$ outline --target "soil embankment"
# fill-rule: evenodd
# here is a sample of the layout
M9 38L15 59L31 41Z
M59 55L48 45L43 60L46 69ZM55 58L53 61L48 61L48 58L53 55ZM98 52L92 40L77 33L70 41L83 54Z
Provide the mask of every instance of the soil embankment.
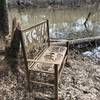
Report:
M40 7L48 7L50 4L50 6L55 5L61 5L69 7L78 7L82 6L95 5L97 1L99 4L100 1L98 0L8 0L9 7L10 6L21 6L21 7L25 6L28 7L26 6Z
M99 100L100 98L100 68L99 61L97 61L95 62L86 57L84 57L81 55L80 55L79 51L75 50L70 50L69 55L68 61L69 65L69 66L66 65L63 72L61 80L59 87L59 96L63 98L62 100L81 100ZM34 91L30 93L26 90L26 83L27 83L24 76L26 76L18 72L19 73L13 74L10 70L8 66L7 65L8 69L3 73L3 77L1 74L0 76L0 100L8 99L10 100L14 99L15 100L34 100ZM49 100L48 98L47 100Z

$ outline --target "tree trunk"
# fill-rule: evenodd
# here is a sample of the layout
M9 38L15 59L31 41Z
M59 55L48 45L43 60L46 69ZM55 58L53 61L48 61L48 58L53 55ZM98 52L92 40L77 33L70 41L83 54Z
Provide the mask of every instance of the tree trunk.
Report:
M0 0L0 34L3 36L7 35L9 32L8 18L8 14L7 9L8 11L6 0Z

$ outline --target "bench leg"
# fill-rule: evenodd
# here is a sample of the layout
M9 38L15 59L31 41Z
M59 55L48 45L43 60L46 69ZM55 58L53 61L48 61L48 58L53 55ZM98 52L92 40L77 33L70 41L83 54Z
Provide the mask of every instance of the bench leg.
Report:
M55 100L58 100L58 68L57 64L54 65L55 75Z

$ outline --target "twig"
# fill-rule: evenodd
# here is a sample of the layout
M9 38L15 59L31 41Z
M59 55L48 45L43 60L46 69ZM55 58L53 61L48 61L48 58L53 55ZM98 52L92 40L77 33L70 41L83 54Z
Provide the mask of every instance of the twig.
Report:
M87 17L84 23L84 25L86 29L87 32L89 32L87 26L87 22L91 15L91 12L89 12Z

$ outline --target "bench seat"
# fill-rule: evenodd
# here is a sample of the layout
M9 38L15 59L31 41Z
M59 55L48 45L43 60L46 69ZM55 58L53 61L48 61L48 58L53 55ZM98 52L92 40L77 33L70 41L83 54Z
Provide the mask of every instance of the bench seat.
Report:
M58 71L60 71L61 63L62 65L65 55L66 55L67 47L59 46L49 46L45 51L44 49L45 53L44 51L43 53L38 59L34 60L30 59L27 60L34 63L31 63L30 67L29 65L29 70L38 71L43 71L41 72L45 71L44 72L54 73L54 64L57 64L58 66Z

